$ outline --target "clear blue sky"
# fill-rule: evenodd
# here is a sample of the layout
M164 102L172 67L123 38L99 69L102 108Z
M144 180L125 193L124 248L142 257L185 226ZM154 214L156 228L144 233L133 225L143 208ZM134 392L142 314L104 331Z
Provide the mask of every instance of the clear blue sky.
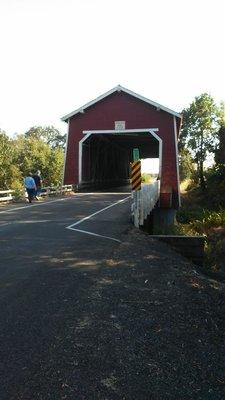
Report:
M66 133L66 124L60 121L61 117L119 84L178 112L188 106L194 97L204 92L210 93L217 103L225 100L225 66L224 47L225 41L224 26L225 4L224 0L204 1L200 0L51 0L0 0L0 128L11 135L16 132L23 133L32 126L43 125L52 125Z

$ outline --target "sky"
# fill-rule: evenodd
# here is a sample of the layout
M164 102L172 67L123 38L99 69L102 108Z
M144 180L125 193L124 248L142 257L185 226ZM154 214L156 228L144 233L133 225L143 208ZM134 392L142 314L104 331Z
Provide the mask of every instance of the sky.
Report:
M11 136L17 133L23 133L33 126L47 126L52 125L63 133L67 132L67 124L61 121L61 117L85 104L119 84L137 93L169 108L179 112L193 101L194 97L206 92L212 95L217 103L225 100L225 37L224 25L225 5L224 0L78 0L0 0L0 128Z

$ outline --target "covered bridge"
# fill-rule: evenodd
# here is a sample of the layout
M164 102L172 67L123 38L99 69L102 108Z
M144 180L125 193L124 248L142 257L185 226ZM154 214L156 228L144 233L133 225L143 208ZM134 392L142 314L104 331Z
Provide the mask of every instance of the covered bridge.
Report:
M182 115L119 85L76 110L64 116L62 120L68 123L68 131L64 172L64 184L73 184L79 187L86 186L101 188L120 186L128 181L130 172L130 164L133 160L133 149L138 147L141 159L150 158L159 158L160 197L159 202L161 207L176 209L179 205L179 177L178 164L177 143L181 122Z

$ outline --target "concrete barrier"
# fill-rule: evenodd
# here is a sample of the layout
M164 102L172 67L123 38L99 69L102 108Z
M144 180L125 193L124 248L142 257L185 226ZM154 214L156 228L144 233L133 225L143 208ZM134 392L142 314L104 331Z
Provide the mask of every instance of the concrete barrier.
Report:
M206 239L204 236L189 236L169 235L151 235L151 237L162 241L168 244L176 251L193 262L194 263L200 266L203 266L204 260L204 247Z

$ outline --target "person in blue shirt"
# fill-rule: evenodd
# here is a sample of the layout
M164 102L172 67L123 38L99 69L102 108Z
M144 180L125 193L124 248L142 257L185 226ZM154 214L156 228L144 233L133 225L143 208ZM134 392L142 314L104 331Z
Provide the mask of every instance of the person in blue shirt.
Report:
M36 187L36 191L35 196L36 200L39 200L38 196L41 194L42 180L41 176L41 172L38 170L33 176L34 182L35 180Z
M32 203L32 201L35 195L36 191L36 185L34 180L32 176L32 173L30 173L25 177L24 182L24 184L28 195L28 199L29 203Z

